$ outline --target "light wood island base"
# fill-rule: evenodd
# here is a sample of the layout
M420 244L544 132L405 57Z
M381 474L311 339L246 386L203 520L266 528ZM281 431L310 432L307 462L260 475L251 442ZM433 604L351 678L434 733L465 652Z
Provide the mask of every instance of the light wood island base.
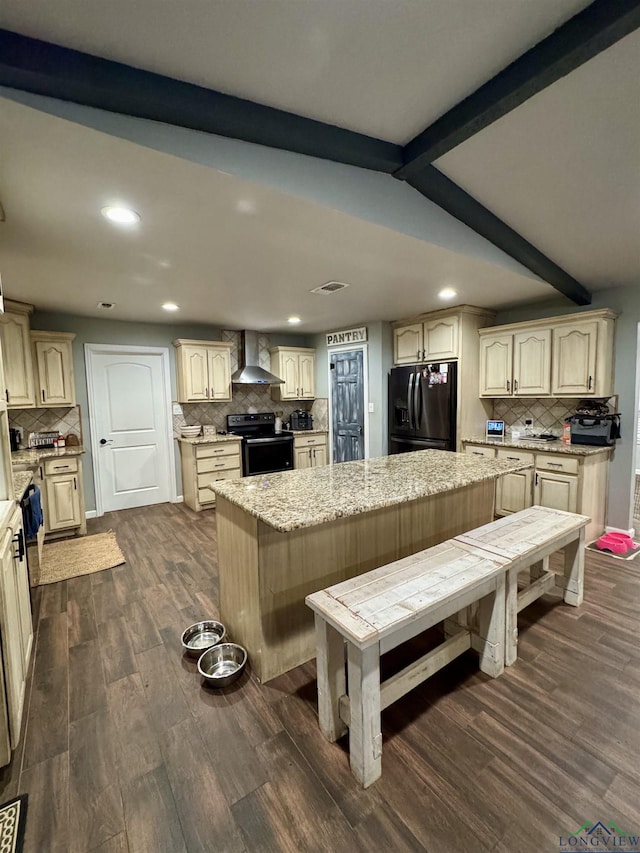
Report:
M217 528L221 618L233 640L247 649L252 668L261 682L265 682L315 657L314 615L304 603L307 595L441 542L493 520L494 504L494 480L483 480L457 489L289 532L279 532L218 493L217 500Z

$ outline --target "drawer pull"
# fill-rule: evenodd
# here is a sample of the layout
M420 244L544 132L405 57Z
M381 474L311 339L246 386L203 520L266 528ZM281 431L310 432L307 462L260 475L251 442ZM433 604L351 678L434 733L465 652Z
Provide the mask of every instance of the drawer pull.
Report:
M517 456L507 456L506 458L511 461L521 461L521 458Z
M548 467L557 467L562 468L563 466L564 468L563 463L555 462L548 462L546 463L550 466Z
M474 455L483 456L485 455L480 451L472 451L473 456Z

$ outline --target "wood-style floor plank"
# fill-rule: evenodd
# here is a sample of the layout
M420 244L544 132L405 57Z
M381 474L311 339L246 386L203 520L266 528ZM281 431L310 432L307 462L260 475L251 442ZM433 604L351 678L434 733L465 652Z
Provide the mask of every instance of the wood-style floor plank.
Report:
M215 512L194 513L182 505L162 505L114 513L89 522L90 533L114 529L127 561L122 567L35 589L36 646L25 706L23 736L10 766L0 771L0 792L5 800L22 790L30 795L25 853L201 853L288 853L370 853L375 850L439 853L531 853L558 848L558 838L597 814L631 831L640 825L640 730L637 724L640 677L637 614L640 609L640 570L633 565L587 551L585 604L576 610L547 595L519 615L519 660L496 680L479 674L475 655L467 653L382 713L383 770L381 779L365 791L358 786L349 768L348 737L331 744L319 732L314 661L261 686L249 669L231 688L221 692L202 687L194 659L183 657L179 635L189 622L218 615ZM418 638L383 661L385 671L424 641Z

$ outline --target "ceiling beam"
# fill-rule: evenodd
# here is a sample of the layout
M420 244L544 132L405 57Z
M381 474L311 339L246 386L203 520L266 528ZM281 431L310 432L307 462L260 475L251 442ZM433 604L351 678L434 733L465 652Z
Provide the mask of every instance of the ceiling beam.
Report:
M581 284L465 191L433 166L428 166L417 175L412 177L411 185L427 198L435 203L533 272L561 293L578 305L591 305L591 295Z
M474 92L443 115L406 145L404 151L404 164L396 173L396 177L406 180L460 144L517 107L530 98L640 27L640 0L596 0L525 53Z
M0 85L104 110L236 139L390 174L402 165L402 146L223 93L0 29Z

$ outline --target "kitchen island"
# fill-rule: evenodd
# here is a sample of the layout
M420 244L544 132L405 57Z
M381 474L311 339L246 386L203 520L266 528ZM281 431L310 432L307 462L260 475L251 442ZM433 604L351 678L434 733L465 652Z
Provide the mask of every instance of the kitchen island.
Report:
M233 640L246 647L254 671L263 683L315 657L314 616L304 603L306 595L428 547L493 520L495 478L528 467L522 463L433 450L427 450L367 460L211 483L217 497L217 528L221 618Z

